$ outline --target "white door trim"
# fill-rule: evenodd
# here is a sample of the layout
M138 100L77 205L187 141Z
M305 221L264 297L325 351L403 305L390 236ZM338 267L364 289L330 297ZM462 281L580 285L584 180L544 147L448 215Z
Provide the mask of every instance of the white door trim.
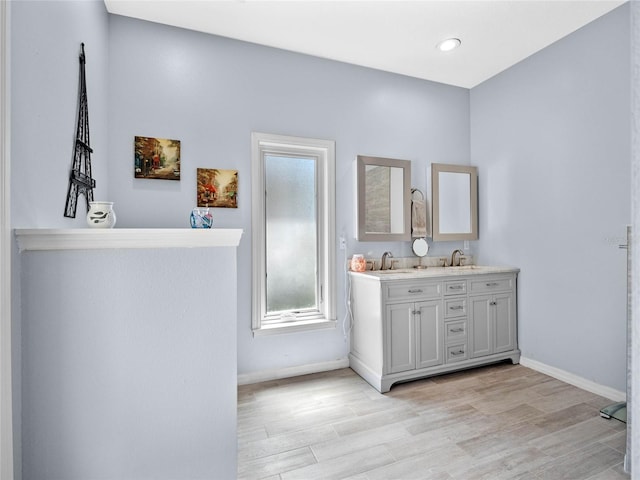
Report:
M640 126L640 74L638 70L640 63L640 4L633 0L630 4L631 16L631 155L631 206L632 228L629 245L631 261L630 324L628 335L630 339L630 348L628 352L628 362L627 381L628 385L627 406L627 446L625 458L625 470L631 474L632 478L639 478L640 472L640 422L636 419L640 419L640 262L640 194Z
M9 74L10 42L8 2L0 1L0 203L0 338L0 480L9 480L14 478L13 471L13 441L11 353L11 238L10 207L10 113Z

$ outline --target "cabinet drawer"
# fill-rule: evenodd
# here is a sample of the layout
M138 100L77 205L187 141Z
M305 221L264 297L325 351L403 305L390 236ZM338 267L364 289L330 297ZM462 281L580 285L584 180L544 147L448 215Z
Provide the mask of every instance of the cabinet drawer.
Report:
M395 283L390 285L386 286L386 295L388 301L403 300L407 300L437 298L441 296L442 288L442 283L405 283L401 284Z
M464 280L457 280L455 281L449 281L445 282L445 290L444 295L452 295L465 294L467 291L467 282Z
M467 335L467 323L466 319L462 320L447 322L445 324L445 340L446 344L456 343L460 343L462 341L466 341Z
M445 299L445 309L444 314L445 318L459 317L467 315L467 300L465 296L461 298L451 298Z
M446 363L451 363L467 359L467 347L465 342L461 344L454 345L446 347Z
M511 290L515 287L514 281L514 277L489 277L470 281L470 291L472 294L479 293L486 293L496 291L506 291Z

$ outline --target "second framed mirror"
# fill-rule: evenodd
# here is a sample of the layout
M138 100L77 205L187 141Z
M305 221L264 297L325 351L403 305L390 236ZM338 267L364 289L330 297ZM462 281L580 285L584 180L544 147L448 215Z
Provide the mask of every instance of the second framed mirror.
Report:
M477 240L478 236L478 209L477 168L472 166L440 164L432 164L432 195L433 241Z
M357 240L362 241L407 241L411 240L410 223L410 205L411 165L410 161L368 156L357 156Z

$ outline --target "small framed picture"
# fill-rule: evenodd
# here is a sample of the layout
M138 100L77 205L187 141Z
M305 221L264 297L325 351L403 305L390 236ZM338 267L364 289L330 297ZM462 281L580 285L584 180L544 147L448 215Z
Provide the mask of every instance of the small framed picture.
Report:
M238 178L238 170L233 170L197 168L197 207L210 207L237 208Z
M180 141L178 140L136 136L134 144L134 178L147 179L180 180Z

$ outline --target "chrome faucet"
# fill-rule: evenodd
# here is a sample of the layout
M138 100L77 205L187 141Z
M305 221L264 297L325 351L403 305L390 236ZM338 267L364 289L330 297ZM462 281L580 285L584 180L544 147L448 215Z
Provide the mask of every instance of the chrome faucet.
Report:
M389 258L393 258L393 254L389 251L385 251L387 252L384 252L381 259L381 263L380 270L386 270L386 259Z
M455 266L460 266L461 262L460 259L460 255L464 255L464 253L462 250L458 249L457 249L453 251L451 258L450 266ZM456 254L458 254L458 261L457 265L456 265L455 260Z

